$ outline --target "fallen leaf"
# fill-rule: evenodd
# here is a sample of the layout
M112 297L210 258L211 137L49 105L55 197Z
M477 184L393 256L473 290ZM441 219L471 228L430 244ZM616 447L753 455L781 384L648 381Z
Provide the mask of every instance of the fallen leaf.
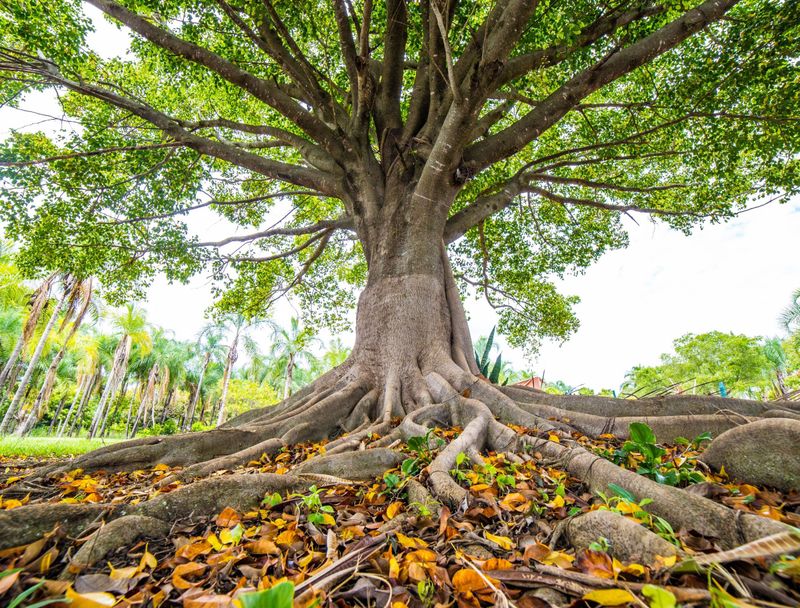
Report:
M452 578L453 586L457 594L465 595L469 593L478 593L492 590L486 579L495 585L499 584L497 581L489 577L484 578L477 572L471 569L461 569L454 574Z
M172 583L176 588L184 590L194 587L202 583L202 581L194 582L186 580L185 576L198 576L204 572L207 566L205 564L194 562L188 562L190 563L178 565L174 570L172 574Z
M102 592L79 593L68 587L66 593L66 597L70 600L69 604L70 608L104 608L113 606L116 602L115 596L109 593Z
M488 532L484 531L484 535L486 539L497 544L501 548L505 550L509 551L513 549L515 545L513 541L509 538L504 536L495 535Z
M629 603L635 602L636 598L628 591L624 589L598 589L585 594L581 599L595 602L603 606L617 606Z
M216 518L216 525L220 527L235 527L241 520L239 514L235 510L230 507L226 507Z
M648 598L650 608L675 608L678 603L674 594L668 590L651 584L645 584L642 589L642 594Z
M402 510L404 506L401 501L395 501L388 506L386 510L386 516L388 520L392 520Z

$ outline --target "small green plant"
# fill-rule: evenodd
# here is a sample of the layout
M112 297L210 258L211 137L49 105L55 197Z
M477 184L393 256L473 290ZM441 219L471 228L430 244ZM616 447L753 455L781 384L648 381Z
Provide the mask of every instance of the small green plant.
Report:
M610 548L610 543L608 539L604 537L599 537L598 540L593 542L589 544L588 549L599 552L607 552Z
M481 374L494 384L498 384L500 380L500 374L502 370L502 353L500 353L491 367L489 358L492 347L494 343L494 338L496 327L493 327L488 337L482 354L478 353L477 348L475 351L475 359ZM507 378L502 381L503 386L507 384L508 380Z
M679 542L673 528L667 521L660 517L652 514L643 508L654 501L648 497L638 501L633 494L616 484L610 483L607 488L613 493L610 497L599 491L597 493L604 503L600 508L616 512L620 514L630 516L672 544L680 546Z
M431 517L433 513L432 512L428 505L425 504L418 501L414 501L408 505L409 507L415 510L418 515L423 518Z
M334 510L330 505L323 505L321 499L322 490L313 485L308 488L308 494L296 494L291 496L300 498L300 503L306 512L308 521L316 525L332 523Z
M417 592L421 602L422 602L423 606L428 607L433 606L435 602L435 598L436 588L433 582L429 579L425 579L417 584Z
M240 594L237 598L243 608L293 608L295 591L293 582L285 581L275 585L269 589L260 591Z
M409 438L406 443L408 450L415 454L413 457L405 459L401 464L401 473L408 477L416 476L419 472L433 460L435 451L445 445L445 441L439 437L435 435L433 429L429 429L425 436L413 436Z
M33 603L24 603L40 589L44 586L45 582L42 581L23 591L10 600L6 608L22 608L23 605L27 608L42 608L47 605L64 602L69 602L70 600L64 597L50 598ZM19 568L0 572L0 579L18 572L22 569Z
M629 463L631 454L638 454L641 458L638 462L636 472L665 485L675 486L702 482L706 480L701 473L695 469L696 456L682 456L671 459L667 458L667 451L657 443L655 433L647 424L635 422L629 425L629 439L623 444L622 448L613 452L605 451L600 454L619 465ZM709 433L705 433L690 441L684 438L679 438L675 442L695 450L704 441L708 441L711 437Z

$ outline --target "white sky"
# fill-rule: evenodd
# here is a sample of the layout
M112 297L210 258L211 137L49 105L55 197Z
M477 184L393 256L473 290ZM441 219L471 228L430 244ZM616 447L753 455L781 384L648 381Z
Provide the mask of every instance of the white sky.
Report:
M626 219L630 234L629 248L609 253L583 275L560 282L561 291L582 298L576 310L582 326L566 344L545 344L536 360L526 360L521 353L503 346L504 357L520 368L531 369L549 379L596 388L619 388L626 371L636 364L655 364L662 352L670 351L673 340L684 333L716 330L769 336L781 334L776 318L789 301L792 291L800 286L800 198L781 205L774 205L748 212L726 224L706 226L688 237L643 218L638 226ZM187 285L168 285L164 279L155 280L143 304L152 323L174 331L178 339L193 339L205 322L204 312L211 303L210 285L205 277L196 277ZM106 57L125 53L128 37L104 21L95 18L97 32L90 37L91 46ZM492 310L482 301L466 301L473 338L488 334L497 319ZM8 109L0 109L0 139L11 130L36 121L35 117ZM225 237L230 233L226 222L210 214L191 224L203 232ZM26 107L52 113L53 100L38 94ZM284 302L275 309L274 320L285 325L295 311ZM345 344L352 344L353 335L341 336Z

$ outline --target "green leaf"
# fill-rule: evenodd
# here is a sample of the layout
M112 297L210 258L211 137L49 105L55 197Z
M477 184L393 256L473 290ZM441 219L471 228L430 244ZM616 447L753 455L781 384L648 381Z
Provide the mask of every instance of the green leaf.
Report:
M267 590L256 592L242 594L237 599L241 602L242 608L293 608L294 594L294 583L286 581L274 586Z
M676 598L673 593L664 588L649 584L645 584L642 589L642 594L648 598L649 608L675 608L677 604Z
M31 596L40 588L44 585L44 582L40 582L35 585L25 590L13 598L9 604L7 608L16 608L23 605L23 603L27 598Z
M609 483L607 487L613 494L629 502L636 503L636 497L631 493L627 490L618 485L613 483Z
M652 445L656 443L656 436L652 429L646 424L638 422L634 422L629 425L629 434L631 441L641 445Z

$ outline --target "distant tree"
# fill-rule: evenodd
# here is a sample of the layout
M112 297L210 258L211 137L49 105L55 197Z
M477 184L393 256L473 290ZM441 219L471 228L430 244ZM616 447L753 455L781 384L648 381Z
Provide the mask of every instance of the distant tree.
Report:
M115 316L113 320L114 329L119 337L107 376L105 387L95 411L89 433L90 438L103 433L107 421L111 403L123 378L127 373L131 349L135 343L143 352L148 352L152 346L152 341L146 319L145 311L131 304L127 304L121 313Z
M800 331L800 289L797 289L792 295L790 304L783 311L780 316L780 321L787 332Z
M717 392L719 382L724 382L728 394L763 399L771 379L770 364L760 338L714 331L702 334L687 334L674 341L674 354L662 354L660 366L636 366L627 373L624 390L639 397L669 389L673 392L685 392L695 394L711 394Z
M308 349L313 342L320 343L320 341L312 335L310 328L302 327L298 318L292 316L288 328L274 325L270 355L275 369L283 371L283 399L288 398L292 394L295 369L299 364L310 363L313 358L313 353Z

